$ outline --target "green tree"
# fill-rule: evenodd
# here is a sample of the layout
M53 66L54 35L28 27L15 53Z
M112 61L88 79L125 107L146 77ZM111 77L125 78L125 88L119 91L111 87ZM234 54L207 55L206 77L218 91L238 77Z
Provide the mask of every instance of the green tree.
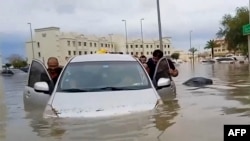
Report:
M195 52L199 51L197 49L193 47L194 48L190 48L189 51L192 55L192 57L191 57L193 61L194 64L194 56Z
M19 55L17 54L12 54L12 55L7 58L8 62L9 60L9 64L10 64L15 68L19 68L24 67L28 65L26 60Z
M172 53L171 56L171 58L176 60L179 59L180 54L178 53Z
M213 59L214 55L214 47L217 47L218 46L214 40L209 40L208 42L207 40L206 47L205 45L204 49L211 49L211 56Z
M237 7L236 9L236 13L234 16L230 14L226 14L222 17L221 26L217 34L218 37L224 37L228 47L229 52L230 51L234 51L234 54L236 51L240 51L244 53L245 55L247 52L247 36L243 36L242 29L243 25L248 24L249 22L249 12L248 7Z

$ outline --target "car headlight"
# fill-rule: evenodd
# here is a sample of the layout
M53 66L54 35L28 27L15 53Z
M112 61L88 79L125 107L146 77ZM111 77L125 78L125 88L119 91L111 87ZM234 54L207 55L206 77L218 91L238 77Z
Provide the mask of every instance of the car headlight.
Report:
M59 117L58 114L58 113L51 105L47 105L43 114L43 117L46 118L50 118Z

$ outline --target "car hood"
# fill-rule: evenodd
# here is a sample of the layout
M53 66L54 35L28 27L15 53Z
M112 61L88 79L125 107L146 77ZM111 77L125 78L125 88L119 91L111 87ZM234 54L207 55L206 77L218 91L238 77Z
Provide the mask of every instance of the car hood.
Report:
M58 114L59 117L93 117L108 116L112 116L132 113L135 112L140 112L154 109L155 106L159 97L154 89L146 89L142 90L137 90L121 91L89 92L71 93L67 93L57 92L54 97L49 103L52 107Z

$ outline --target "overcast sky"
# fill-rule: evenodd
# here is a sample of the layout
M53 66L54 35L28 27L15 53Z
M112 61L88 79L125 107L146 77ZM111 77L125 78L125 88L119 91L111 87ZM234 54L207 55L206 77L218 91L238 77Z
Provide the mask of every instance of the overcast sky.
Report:
M126 18L127 22L128 39L129 37L140 38L140 19L144 17L143 26L144 38L158 38L157 8L156 4L156 0L0 0L0 32L3 51L7 44L20 44L20 49L24 46L23 42L29 38L29 27L26 22L31 22L33 28L40 28L50 26L56 26L60 27L62 31L71 31L86 34L107 35L111 33L116 34L125 34L124 24L121 20ZM189 31L192 30L192 46L199 48L203 48L207 40L215 38L215 35L219 28L220 21L223 15L227 13L235 13L235 7L248 6L248 0L160 0L162 27L163 36L172 37L172 42L174 47L182 49L189 49Z

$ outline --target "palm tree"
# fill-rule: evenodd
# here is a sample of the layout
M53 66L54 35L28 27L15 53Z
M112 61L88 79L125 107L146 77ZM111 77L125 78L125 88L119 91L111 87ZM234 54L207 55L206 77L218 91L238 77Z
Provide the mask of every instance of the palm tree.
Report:
M195 52L199 51L197 49L193 47L194 48L190 48L189 51L190 52L192 53L193 62L194 64L194 56Z
M211 49L211 56L213 59L214 55L214 47L217 47L218 46L214 40L209 40L208 42L207 40L206 47L205 45L204 49Z

